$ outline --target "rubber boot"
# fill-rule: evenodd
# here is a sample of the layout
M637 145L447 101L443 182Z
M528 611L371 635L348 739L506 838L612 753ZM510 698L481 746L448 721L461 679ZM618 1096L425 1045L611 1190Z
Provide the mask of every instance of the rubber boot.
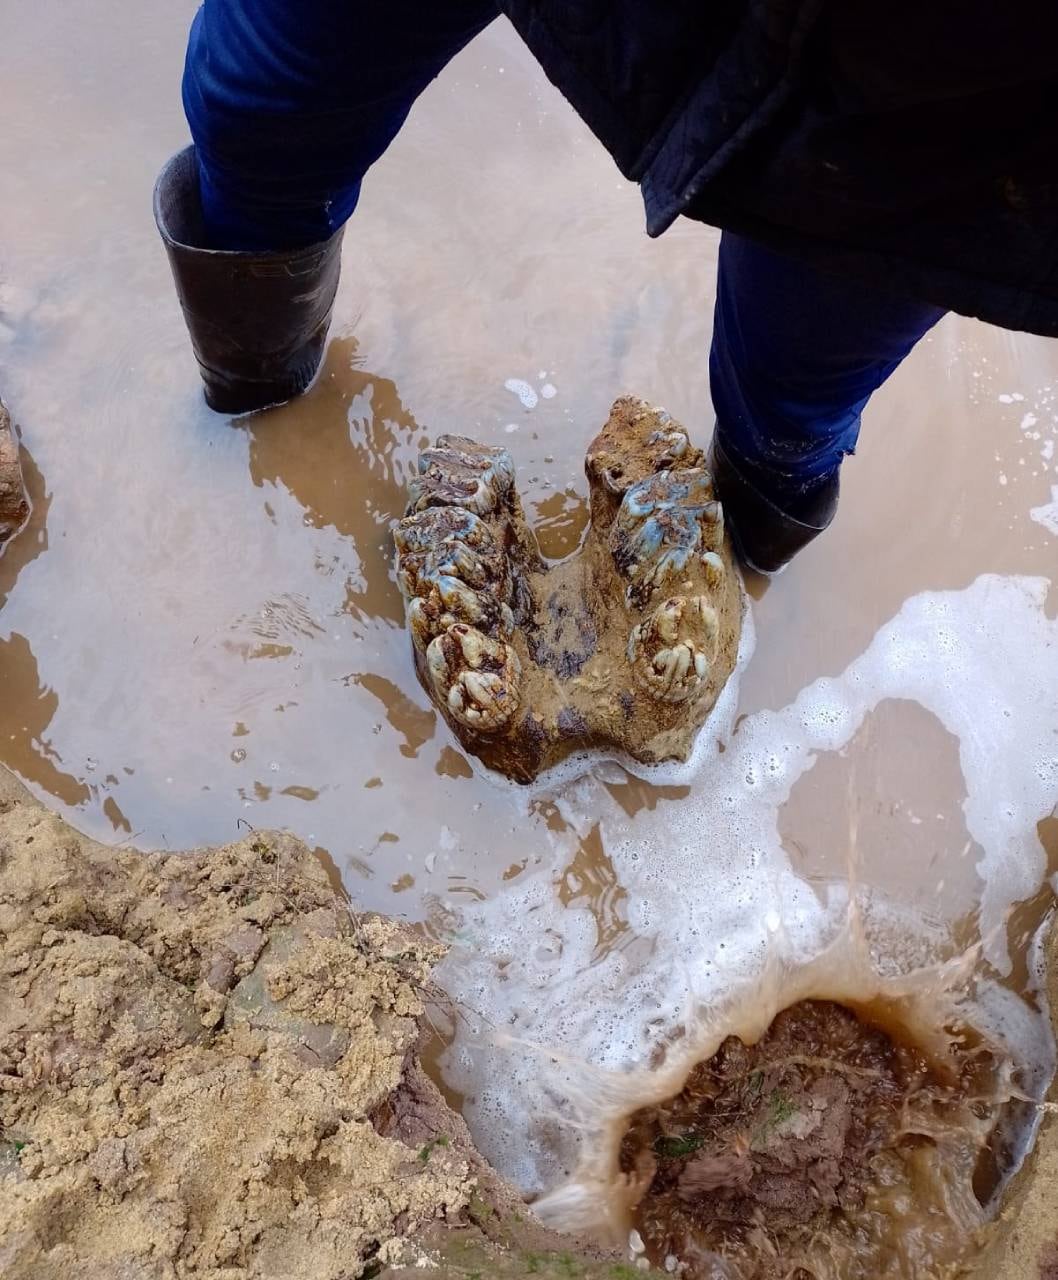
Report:
M749 568L768 575L780 572L794 556L828 527L836 513L839 495L839 476L837 472L803 497L778 501L767 496L735 461L733 452L725 447L715 434L709 458L716 488L738 557Z
M302 393L313 379L321 361L340 272L341 229L325 241L298 250L269 252L238 252L206 247L194 147L189 147L171 158L160 174L154 190L154 218L166 248L184 316L203 381L207 404L218 412L236 415L286 401Z

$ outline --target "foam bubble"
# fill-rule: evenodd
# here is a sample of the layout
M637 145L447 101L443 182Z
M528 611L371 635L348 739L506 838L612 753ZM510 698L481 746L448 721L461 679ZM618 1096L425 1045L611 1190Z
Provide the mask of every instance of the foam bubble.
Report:
M518 397L524 408L531 410L537 406L539 397L535 389L524 379L510 378L505 381L504 385L507 390Z
M1051 502L1029 510L1032 519L1046 529L1050 533L1058 538L1058 486L1051 486Z

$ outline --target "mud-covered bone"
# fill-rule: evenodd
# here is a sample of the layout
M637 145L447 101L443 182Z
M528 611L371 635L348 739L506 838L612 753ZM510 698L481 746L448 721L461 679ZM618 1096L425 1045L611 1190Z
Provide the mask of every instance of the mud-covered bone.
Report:
M18 443L11 428L10 417L4 405L0 402L0 548L20 531L28 518L30 509L24 486L19 457Z
M409 483L410 511L419 511L438 506L459 506L481 515L493 514L501 509L513 489L514 469L510 454L504 449L480 444L468 438L444 434L439 438L436 446L422 451L418 461L419 475Z
M458 722L478 732L491 733L503 728L518 710L520 700L519 681L521 665L517 655L510 645L487 636L470 626L458 623L431 642L426 655L427 670L436 696Z
M599 534L605 534L617 512L622 498L629 488L660 471L672 469L685 470L704 466L704 453L693 445L685 428L663 409L656 408L634 397L622 397L614 403L607 423L591 443L584 463L590 487L592 524Z
M524 518L507 452L446 436L420 458L422 474L410 483L408 512L395 528L398 580L407 602L407 616L420 680L464 748L514 779L528 781L575 750L621 751L645 762L684 758L734 665L741 622L741 586L704 456L669 414L627 396L616 402L604 428L590 445L586 460L590 497L590 524L578 553L548 567Z
M719 645L719 621L716 611L705 596L673 597L665 600L650 617L632 628L629 637L628 657L637 680L654 696L666 702L682 702L693 696L707 679Z
M628 581L628 599L643 606L656 591L667 590L686 573L691 560L722 549L724 537L722 510L715 496L711 475L704 467L681 471L663 470L626 490L610 535L610 547L616 568Z

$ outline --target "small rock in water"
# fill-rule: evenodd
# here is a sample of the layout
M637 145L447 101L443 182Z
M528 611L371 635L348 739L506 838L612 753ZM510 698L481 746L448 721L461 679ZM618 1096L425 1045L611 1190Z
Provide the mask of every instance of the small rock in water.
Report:
M0 548L20 531L28 518L30 507L25 491L19 459L19 447L11 428L10 417L5 407L0 402Z

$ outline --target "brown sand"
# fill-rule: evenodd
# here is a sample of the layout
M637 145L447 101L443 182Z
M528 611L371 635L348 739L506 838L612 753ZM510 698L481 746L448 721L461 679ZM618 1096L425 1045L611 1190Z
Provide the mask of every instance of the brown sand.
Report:
M389 1257L394 1236L466 1207L473 1186L466 1158L445 1148L422 1154L375 1131L371 1118L400 1085L422 1007L420 996L435 954L420 942L377 920L355 923L335 902L324 871L301 845L281 837L253 837L223 849L169 857L97 849L41 809L7 797L3 803L0 875L0 949L5 995L0 1018L0 1119L17 1172L5 1181L0 1271L11 1280L47 1280L79 1273L124 1280L189 1275L225 1280L278 1275L317 1280L357 1275L361 1257Z

